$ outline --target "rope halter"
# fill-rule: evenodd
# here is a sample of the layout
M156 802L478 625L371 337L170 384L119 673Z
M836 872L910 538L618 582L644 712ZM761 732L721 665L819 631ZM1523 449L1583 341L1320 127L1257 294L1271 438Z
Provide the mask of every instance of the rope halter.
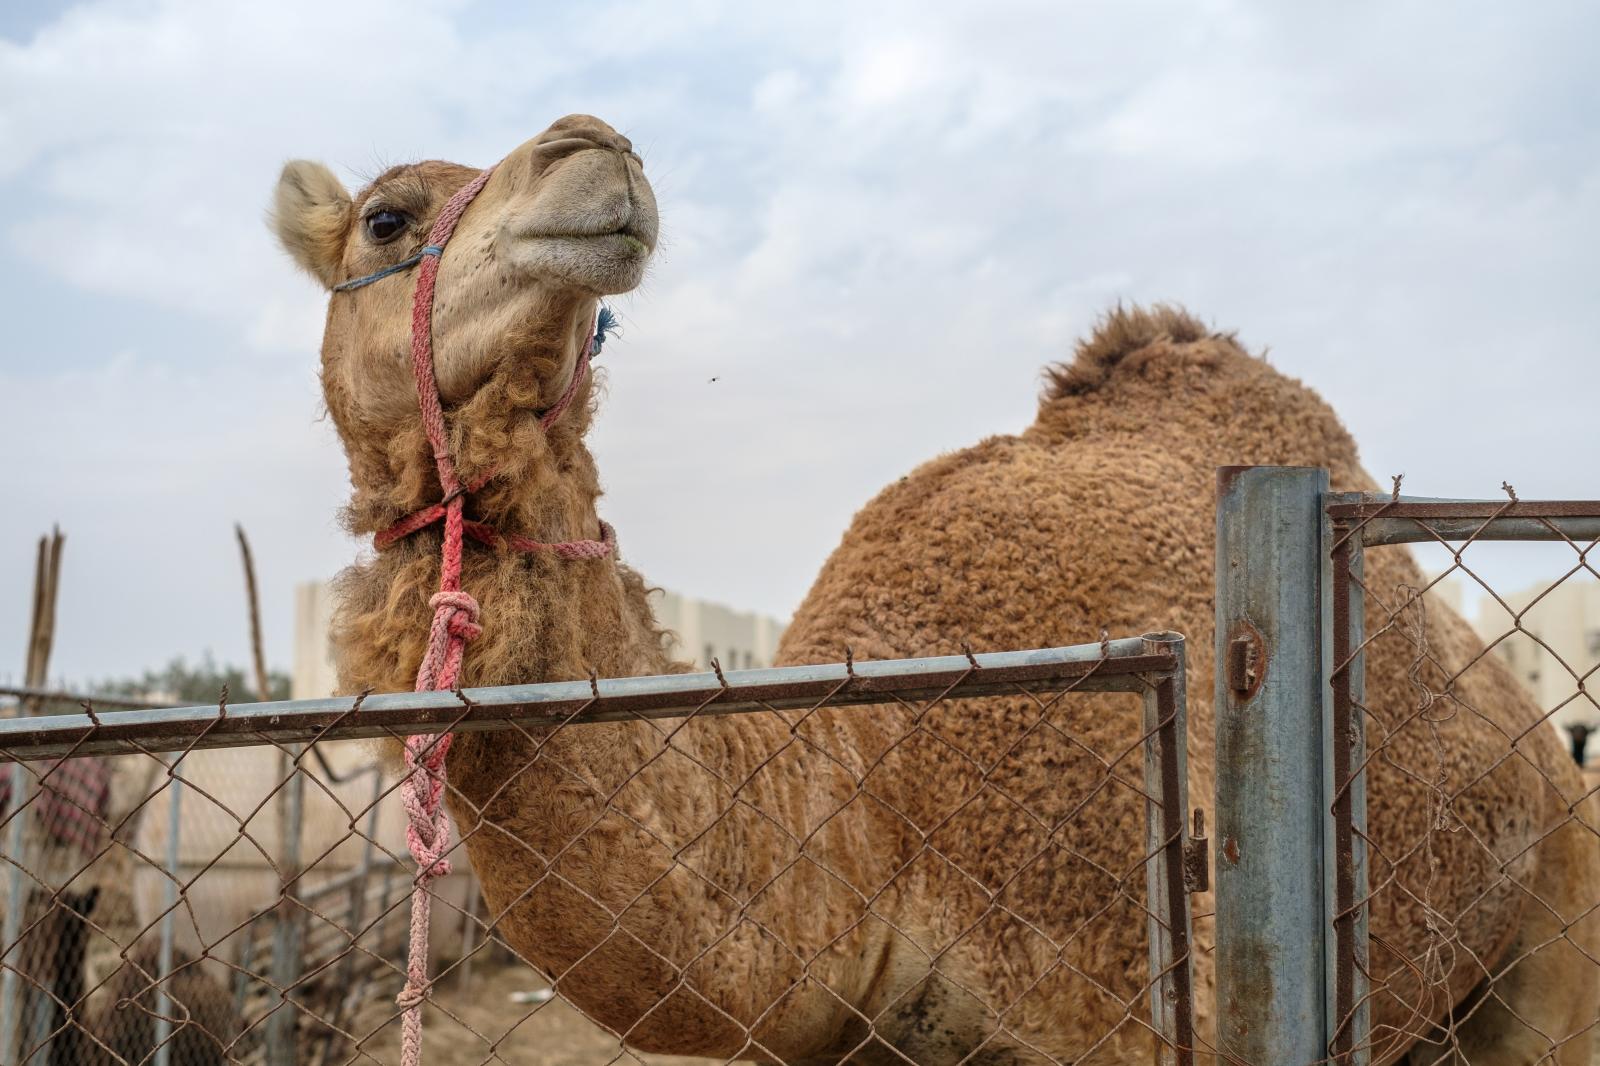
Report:
M601 521L601 538L551 544L502 533L488 524L464 519L465 497L483 487L494 475L494 469L470 483L462 482L449 453L445 418L434 366L431 314L441 257L462 215L493 174L497 164L486 169L451 197L440 211L420 252L396 264L332 287L335 293L353 291L414 267L418 268L412 302L410 351L422 422L435 461L443 496L439 502L412 513L373 537L379 551L424 528L444 522L439 591L428 602L433 611L427 647L416 677L415 691L447 690L456 688L467 642L482 634L480 604L461 587L463 537L524 552L550 551L566 559L602 558L615 552L615 530ZM421 1047L421 1008L429 992L427 965L432 880L449 873L450 827L442 803L446 783L445 761L452 742L452 734L409 736L405 742L405 776L399 789L408 819L406 842L417 867L412 897L407 982L396 1001L403 1011L401 1066L419 1066ZM545 430L569 408L616 318L602 306L564 394L539 419Z

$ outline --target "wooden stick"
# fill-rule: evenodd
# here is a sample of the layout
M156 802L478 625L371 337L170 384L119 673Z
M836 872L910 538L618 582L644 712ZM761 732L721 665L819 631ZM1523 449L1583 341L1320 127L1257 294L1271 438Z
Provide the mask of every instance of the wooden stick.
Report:
M262 637L257 583L250 545L241 524L236 523L235 528L241 552L246 583L249 625L257 693L257 699L264 702L272 699L269 677L265 662Z
M51 535L39 539L34 588L33 607L25 667L25 684L35 688L47 685L48 666L53 647L58 587L64 538L58 527L53 527ZM37 700L24 700L20 711L25 715L36 715L40 708Z

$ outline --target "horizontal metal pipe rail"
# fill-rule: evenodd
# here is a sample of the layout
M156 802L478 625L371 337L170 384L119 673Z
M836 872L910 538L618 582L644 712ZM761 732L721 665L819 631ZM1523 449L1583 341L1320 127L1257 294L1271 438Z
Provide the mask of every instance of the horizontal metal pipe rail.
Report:
M1496 541L1558 541L1566 539L1585 544L1600 540L1600 501L1492 501L1343 493L1327 496L1329 518L1358 527L1362 546L1463 540Z
M76 713L0 721L0 763L77 756L184 750L494 729L512 724L533 727L805 708L817 705L855 706L949 695L967 697L1007 693L1021 683L1036 691L1143 691L1148 685L1143 675L1173 670L1174 655L1149 653L1143 637L1061 648L738 671L572 681L443 692L407 693L232 705Z

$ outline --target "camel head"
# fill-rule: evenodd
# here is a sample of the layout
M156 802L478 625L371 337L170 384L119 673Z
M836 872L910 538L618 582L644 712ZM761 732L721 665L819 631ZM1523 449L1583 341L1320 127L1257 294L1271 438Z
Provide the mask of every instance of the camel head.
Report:
M433 359L441 398L452 419L452 449L464 474L481 467L514 468L530 459L526 451L549 447L537 430L537 415L562 395L589 336L600 296L630 291L640 283L657 240L658 215L652 191L629 140L593 116L570 115L508 154L465 211L441 258L433 306ZM338 291L334 286L401 263L421 251L441 207L480 172L475 168L436 160L392 167L354 196L320 163L294 160L284 167L276 192L273 225L282 244L295 261L331 291L321 358L326 404L346 446L358 492L351 521L362 527L361 496L386 485L390 503L377 512L415 505L426 499L432 461L420 436L417 396L409 361L413 273L404 269L360 288ZM587 421L586 401L573 409L578 433Z

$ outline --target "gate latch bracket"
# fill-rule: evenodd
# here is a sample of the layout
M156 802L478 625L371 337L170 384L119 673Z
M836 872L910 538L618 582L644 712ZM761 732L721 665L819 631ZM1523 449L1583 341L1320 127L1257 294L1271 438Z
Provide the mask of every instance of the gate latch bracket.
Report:
M1240 622L1234 629L1226 646L1224 668L1228 688L1236 701L1244 702L1254 698L1264 679L1267 663L1263 638L1257 629L1247 622Z
M1209 841L1205 834L1204 810L1197 808L1193 812L1193 830L1183 845L1183 878L1185 889L1191 894L1210 890L1210 854Z

